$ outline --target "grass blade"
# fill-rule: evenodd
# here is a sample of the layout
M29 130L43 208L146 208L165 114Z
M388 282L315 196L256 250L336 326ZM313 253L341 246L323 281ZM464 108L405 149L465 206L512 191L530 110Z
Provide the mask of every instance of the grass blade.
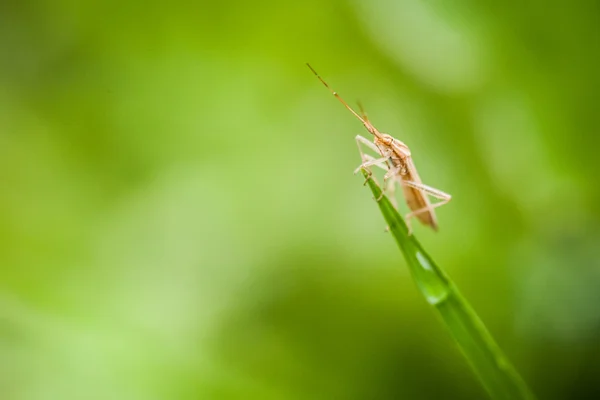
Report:
M382 196L382 190L366 170L362 171L376 199L381 197L378 205L392 233L404 255L416 285L425 298L436 310L477 376L490 395L492 399L509 399L514 400L525 399L532 400L536 398L505 356L475 312L453 283L424 250L414 236L409 236L407 225L387 197Z

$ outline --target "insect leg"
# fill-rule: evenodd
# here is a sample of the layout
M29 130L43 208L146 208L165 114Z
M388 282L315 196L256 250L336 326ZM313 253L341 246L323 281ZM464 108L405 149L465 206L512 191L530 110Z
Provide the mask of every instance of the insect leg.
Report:
M355 138L361 157L364 155L362 146L360 145L364 145L378 154L383 156L385 154L382 154L381 150L371 141L360 135L357 135Z
M384 169L388 170L387 161L389 157L389 154L384 154L374 143L359 135L357 135L355 139L363 162L359 167L355 169L354 174L358 173L363 167L367 167L373 165L377 165L383 168L383 164L387 164ZM376 159L372 157L365 154L361 145L363 145L374 151L383 157Z
M379 167L387 172L384 177L383 185L381 185L381 195L375 199L378 202L387 194L393 206L398 210L398 205L397 200L395 195L396 187L396 183L400 182L396 179L398 170L399 169L393 168L389 168L388 164L376 163L377 159L367 154L364 155L366 162L374 162L372 165ZM367 183L368 179L364 182Z
M388 165L384 162L388 160L382 161L384 159L377 159L371 156L372 155L365 154L364 157L365 163L361 164L355 172L356 173L362 168L364 167L375 166L389 172L389 170ZM383 178L387 180L387 176Z
M381 195L377 201L381 200L384 194L388 194L388 197L394 208L398 209L397 199L395 194L396 190L396 184L398 181L396 178L395 173L386 179L386 176L392 172L396 172L394 169L390 169L384 178L384 186Z
M373 165L387 171L384 177L384 183L382 186L382 192L379 198L375 200L379 202L386 193L389 193L390 200L395 208L398 208L397 200L395 194L395 185L397 181L396 177L398 172L398 169L391 167L388 162L389 158L389 154L385 157L377 159L370 155L363 153L362 144L377 153L383 155L381 150L374 143L359 135L357 135L355 139L363 162L355 171L356 174L361 168ZM363 116L366 120L366 115L363 111Z
M365 155L366 160L368 157L368 160L363 162L354 172L355 174L359 172L361 170L360 169L368 167L374 165L379 166L387 170L389 168L383 167L383 165L387 165L388 157L384 157L377 159L367 155Z
M438 199L443 200L443 202L435 204L444 204L450 201L452 196L442 191L421 183L406 180L402 180L403 185L411 187L416 189L426 194L428 194Z
M407 214L405 217L407 224L409 220L419 214L430 211L436 208L446 204L452 199L451 195L421 183L410 181L403 180L402 184L406 186L411 187L440 200L440 202L433 204L427 206L413 211ZM409 229L410 232L410 226Z

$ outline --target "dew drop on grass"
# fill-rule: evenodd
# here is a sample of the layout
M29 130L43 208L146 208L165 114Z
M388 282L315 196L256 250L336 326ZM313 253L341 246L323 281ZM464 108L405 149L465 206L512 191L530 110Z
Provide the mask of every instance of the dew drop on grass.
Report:
M448 296L450 290L444 277L440 275L439 271L431 264L427 256L426 256L421 252L417 250L415 256L421 268L418 273L420 274L422 279L418 280L420 289L424 295L429 304L436 305L444 301Z

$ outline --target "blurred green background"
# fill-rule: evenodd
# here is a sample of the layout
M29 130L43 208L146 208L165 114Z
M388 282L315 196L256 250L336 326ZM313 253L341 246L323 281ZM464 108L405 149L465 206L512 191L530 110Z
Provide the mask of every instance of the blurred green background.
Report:
M454 195L451 203L439 209L440 233L415 224L415 234L461 289L534 391L543 399L600 398L600 156L600 4L597 0L507 2L384 0L168 2L114 1L97 2L4 0L0 6L0 394L1 400L94 399L480 399L486 396L446 331L414 287L402 258L362 178L351 173L360 162L353 137L369 134L326 90L303 64L308 61L348 102L362 101L376 127L408 143L424 182Z

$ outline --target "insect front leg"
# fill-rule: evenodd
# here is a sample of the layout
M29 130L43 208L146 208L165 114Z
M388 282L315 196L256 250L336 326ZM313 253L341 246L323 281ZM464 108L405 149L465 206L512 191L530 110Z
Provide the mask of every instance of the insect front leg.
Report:
M387 171L383 178L384 180L381 186L381 193L379 197L375 199L378 203L382 199L384 195L387 195L394 208L398 209L398 204L397 199L395 194L396 190L396 184L399 183L398 174L399 169L393 167L389 168L387 165L373 164ZM365 153L364 157L366 162L376 161L375 158ZM366 183L370 177L364 182Z
M377 166L387 171L389 168L387 164L388 159L390 154L383 154L381 151L374 143L359 135L355 138L361 157L362 164L357 167L354 172L356 174L363 168L373 165ZM361 145L367 146L367 147L383 157L377 159L364 153Z
M364 168L366 172L367 170L368 176L363 185L366 185L369 179L374 179L372 175L372 172L369 167L368 163L372 163L371 165L377 166L378 167L387 171L388 169L387 165L385 164L377 163L377 160L373 157L365 153L364 158L365 163L361 164L362 165L358 167L360 168ZM385 191L385 176L384 179L384 184L383 188ZM357 171L353 172L356 174ZM367 164L366 166L364 165Z
M364 168L367 169L371 166L375 166L380 168L385 171L389 173L389 168L386 162L381 160L384 160L382 159L377 159L371 155L365 154L364 157L364 163L359 166L353 173L357 173L360 169ZM383 178L387 180L387 173L385 177Z

